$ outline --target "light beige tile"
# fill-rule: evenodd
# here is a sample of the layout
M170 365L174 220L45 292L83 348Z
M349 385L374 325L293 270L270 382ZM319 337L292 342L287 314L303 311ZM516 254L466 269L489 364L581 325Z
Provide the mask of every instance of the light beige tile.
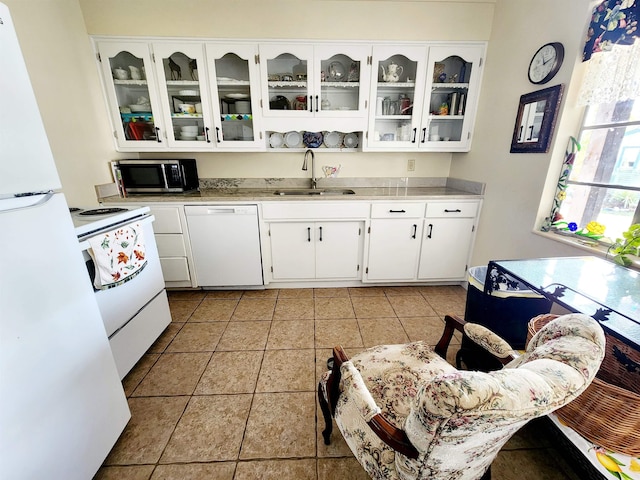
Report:
M207 291L206 299L240 299L243 294L243 290L220 290L216 291Z
M330 320L315 320L315 344L316 348L332 348L337 345L341 345L344 347L362 347L363 343L357 321L354 319L334 319Z
M352 297L352 302L355 312L357 318L380 318L393 317L396 315L389 301L386 296L376 297L369 297L362 296L358 297Z
M138 466L107 466L100 468L96 475L93 478L93 480L149 480L154 469L154 465L140 465Z
M213 351L226 327L226 323L222 322L210 322L206 323L187 323L176 336L166 350L168 352L194 352Z
M432 297L442 296L449 295L455 295L459 296L466 297L466 290L462 286L458 285L446 285L442 286L437 286L419 287L420 293L428 300Z
M316 480L316 459L297 459L295 460L266 460L242 462L238 463L234 480Z
M243 298L248 299L266 299L264 298L274 299L278 297L279 291L278 289L264 289L262 290L248 290L243 292Z
M238 304L231 318L232 322L233 321L272 320L276 302L276 298L247 298L243 297Z
M318 459L318 480L331 480L338 479L361 480L370 480L370 477L354 457L348 458L322 458Z
M350 297L344 298L337 297L329 298L320 298L316 297L315 302L315 319L326 319L355 318L355 314L352 305Z
M443 295L441 296L429 297L428 302L439 316L443 316L447 314L452 314L460 316L464 316L466 299L464 297L460 297L456 295Z
M405 318L401 317L399 319L407 334L410 341L425 341L430 345L435 346L440 339L444 330L444 322L440 317L434 316L428 317L409 317Z
M141 396L191 395L212 354L210 353L165 353L158 360L135 390L132 396L136 397Z
M189 322L214 322L221 321L225 322L230 319L239 301L236 299L210 299L206 298L201 303L190 318Z
M386 344L401 344L408 343L409 339L398 319L394 318L386 318L384 319L358 319L358 322L364 345L369 347Z
M278 299L297 298L314 298L314 293L312 288L292 288L290 289L280 289L278 295Z
M236 459L241 445L244 428L249 412L252 396L248 394L233 395L192 396L162 456L160 463L225 461Z
M187 396L174 397L136 398L130 398L128 402L131 413L131 419L105 461L105 465L129 465L157 463L177 423L180 418L189 399Z
M295 392L293 393L267 393L255 394L240 454L240 459L271 458L310 457L315 455L315 407L316 397L314 392Z
M345 297L349 296L349 292L347 288L314 288L314 295L316 298L323 297Z
M166 348L186 323L170 323L160 336L156 340L151 346L148 350L148 353L163 353L166 349Z
M349 288L348 290L351 297L358 297L362 296L366 297L375 296L385 296L385 292L383 287L356 287L354 288Z
M125 377L122 381L126 396L130 396L160 356L159 354L146 353L141 358Z
M186 322L197 308L201 301L202 300L175 300L171 298L169 300L170 311L173 322Z
M389 301L396 315L400 317L436 316L436 313L422 296L390 296Z
M299 320L275 321L272 322L266 348L269 349L289 349L314 348L314 322L306 320Z
M175 300L202 300L206 296L206 292L202 290L168 290L167 293L170 301Z
M282 392L305 391L315 391L316 386L315 381L315 353L313 349L305 350L269 350L265 351L263 360L256 388L256 392Z
M290 299L286 299L278 298L275 308L274 317L273 315L274 320L294 320L305 319L310 320L314 319L314 298Z
M242 322L232 322L228 323L226 329L217 345L216 350L221 351L256 350L263 350L266 344L271 324L271 322L261 321L244 321Z
M254 392L263 356L263 351L231 351L229 352L215 352L205 370L195 390L196 395L250 393Z
M398 296L417 295L421 295L420 291L420 287L416 286L394 286L390 287L384 287L385 294L388 296Z
M206 479L215 480L233 480L236 466L235 462L214 462L216 463L196 464L180 464L158 465L153 473L151 480L202 480Z

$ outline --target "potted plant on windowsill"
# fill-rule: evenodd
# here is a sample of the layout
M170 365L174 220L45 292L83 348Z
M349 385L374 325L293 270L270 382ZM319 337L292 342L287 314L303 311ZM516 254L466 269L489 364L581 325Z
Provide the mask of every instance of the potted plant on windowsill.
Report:
M623 232L623 238L617 238L615 242L608 248L608 254L614 254L613 261L618 264L626 267L631 266L634 262L626 255L631 255L636 257L640 257L640 224L632 224L627 231Z

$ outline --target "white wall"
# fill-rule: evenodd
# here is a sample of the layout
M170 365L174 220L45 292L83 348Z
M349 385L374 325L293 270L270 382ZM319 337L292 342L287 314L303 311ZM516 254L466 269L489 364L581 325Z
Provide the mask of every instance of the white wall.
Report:
M532 233L543 217L549 213L553 194L569 136L576 134L580 110L575 107L575 95L581 71L580 58L591 9L587 0L498 0L489 44L472 150L469 154L454 154L451 166L451 176L486 182L486 194L472 261L472 265L482 265L493 259L503 259L571 255L584 255L585 252L541 237ZM561 83L565 85L565 93L558 123L549 153L510 154L510 147L520 96ZM527 71L531 58L540 46L551 41L561 41L565 48L565 61L559 73L548 84L537 86L528 82Z

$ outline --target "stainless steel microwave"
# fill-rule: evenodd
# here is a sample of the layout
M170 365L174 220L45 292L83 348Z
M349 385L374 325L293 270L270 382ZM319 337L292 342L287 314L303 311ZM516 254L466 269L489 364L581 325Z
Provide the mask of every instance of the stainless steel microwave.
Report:
M155 159L153 160L119 160L111 162L114 178L123 195L129 194L154 193L183 193L198 190L199 183L195 159Z

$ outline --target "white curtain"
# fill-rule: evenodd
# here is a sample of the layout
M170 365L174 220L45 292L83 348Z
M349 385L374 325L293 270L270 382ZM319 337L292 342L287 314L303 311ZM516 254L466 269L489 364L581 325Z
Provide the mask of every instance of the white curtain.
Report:
M611 50L594 53L588 62L582 84L578 100L578 105L590 105L616 102L640 97L640 41L637 40L633 45L612 45Z

